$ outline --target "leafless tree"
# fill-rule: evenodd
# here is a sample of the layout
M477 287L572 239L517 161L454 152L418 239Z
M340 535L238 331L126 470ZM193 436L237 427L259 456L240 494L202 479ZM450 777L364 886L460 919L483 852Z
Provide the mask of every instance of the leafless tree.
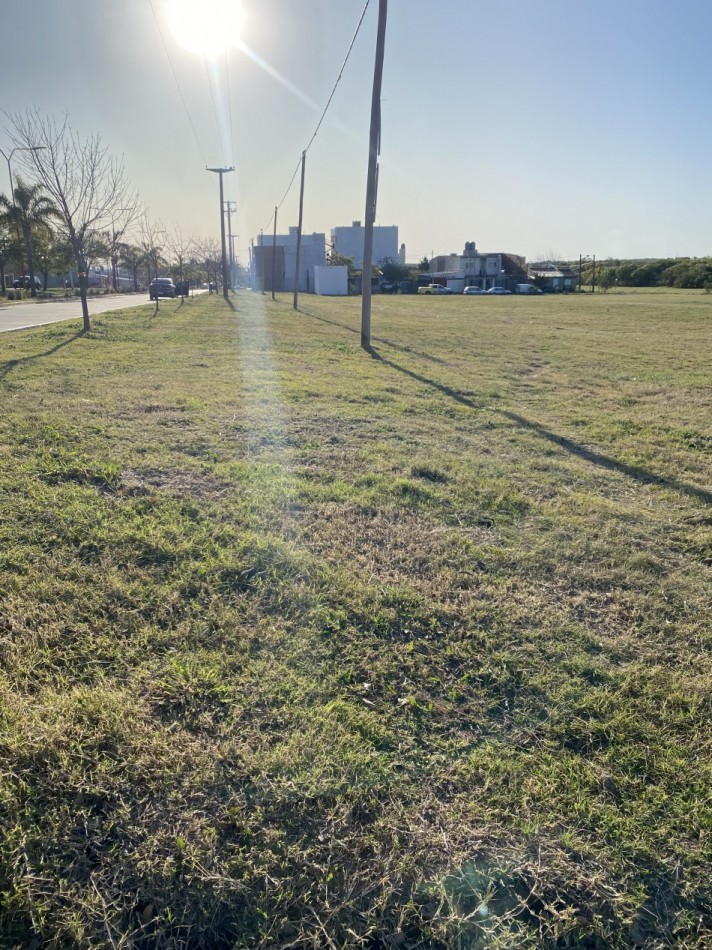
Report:
M149 285L151 278L151 271L154 277L158 277L159 268L164 265L164 248L166 240L166 230L160 221L151 219L146 211L139 223L140 244L147 267L147 276Z
M57 208L78 268L84 331L91 329L87 300L88 276L87 272L90 250L100 232L107 231L119 209L130 205L134 193L126 177L122 160L112 157L98 134L83 138L72 128L66 114L60 123L35 108L10 115L11 135L14 145L29 150L22 153L24 166L45 189Z
M210 285L214 284L216 291L218 286L221 273L222 263L222 253L220 245L215 239L211 238L205 239L194 239L193 247L193 251L196 261L200 263L206 275L209 286L212 292L212 288Z
M112 273L112 284L114 291L118 293L118 265L122 246L127 243L127 236L131 229L138 221L144 212L137 192L129 191L126 196L124 207L115 210L111 216L111 225L107 235L107 241L109 248Z
M170 264L175 269L175 273L182 285L186 276L186 272L194 244L194 237L184 235L184 234L179 226L176 225L166 233L165 243L170 259Z

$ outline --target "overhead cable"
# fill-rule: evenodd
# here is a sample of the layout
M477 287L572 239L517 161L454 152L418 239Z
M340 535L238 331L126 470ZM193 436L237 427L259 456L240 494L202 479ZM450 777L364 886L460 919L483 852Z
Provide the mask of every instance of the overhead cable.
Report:
M176 86L197 146L201 156L203 164L207 164L203 150L199 140L189 111L184 97L164 38L162 29L153 4L153 0L148 0L159 34Z
M303 154L308 152L318 133L332 101L354 46L370 2L370 0L366 0L350 44L327 102L315 129ZM281 207L289 193L295 180L302 161L301 155L292 177L282 200L277 207L278 210ZM274 215L274 211L273 213L263 230L267 230L272 222Z

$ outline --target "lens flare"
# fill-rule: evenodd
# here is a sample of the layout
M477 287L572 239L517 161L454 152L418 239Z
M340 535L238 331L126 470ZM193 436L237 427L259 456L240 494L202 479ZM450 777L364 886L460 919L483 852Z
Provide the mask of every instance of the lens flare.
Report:
M168 0L167 6L169 23L173 34L180 44L192 52L212 58L216 57L225 51L239 45L244 21L243 11L238 0Z

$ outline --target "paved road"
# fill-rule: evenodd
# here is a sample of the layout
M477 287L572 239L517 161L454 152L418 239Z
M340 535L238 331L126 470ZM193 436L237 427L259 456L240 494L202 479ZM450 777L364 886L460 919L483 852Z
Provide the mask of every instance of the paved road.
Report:
M71 319L81 319L81 302L78 297L54 301L30 302L9 306L0 304L0 332L35 327ZM88 303L90 315L141 305L155 306L155 302L150 302L146 296L140 295L111 295L89 298ZM161 306L174 302L167 298L160 301ZM197 290L193 293L199 294L207 291Z
M81 319L81 302L78 297L53 301L44 301L40 303L29 302L12 306L0 306L0 332L35 327L71 319ZM148 305L148 297L141 295L108 295L106 296L89 298L88 303L91 315L138 305L144 303Z

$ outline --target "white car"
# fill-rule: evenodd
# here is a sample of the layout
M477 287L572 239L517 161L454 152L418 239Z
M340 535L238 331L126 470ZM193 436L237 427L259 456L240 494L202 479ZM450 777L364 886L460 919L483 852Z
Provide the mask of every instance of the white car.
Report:
M486 292L478 287L474 286L468 286L464 288L463 295L482 295Z
M493 287L486 291L487 294L496 295L511 295L512 291L509 290L502 287Z

